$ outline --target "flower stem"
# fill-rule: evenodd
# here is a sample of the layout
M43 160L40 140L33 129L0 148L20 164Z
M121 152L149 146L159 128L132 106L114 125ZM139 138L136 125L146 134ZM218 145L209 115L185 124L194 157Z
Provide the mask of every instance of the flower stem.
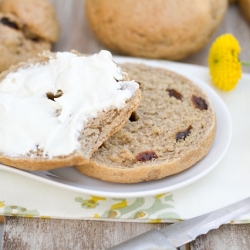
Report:
M244 66L250 66L250 62L241 62L241 65Z

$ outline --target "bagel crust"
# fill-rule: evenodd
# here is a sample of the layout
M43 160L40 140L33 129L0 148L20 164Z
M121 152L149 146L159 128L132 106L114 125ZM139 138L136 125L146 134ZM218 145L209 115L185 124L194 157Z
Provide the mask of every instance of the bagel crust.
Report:
M86 16L92 29L98 40L104 44L110 50L124 55L149 58L159 58L171 60L180 60L201 50L209 41L222 20L226 12L229 0L152 0L154 1L144 0L137 1L133 0L94 0L86 0L85 3Z
M20 62L24 62L31 58L35 57L44 50L50 50L52 46L59 38L59 25L53 4L48 0L0 0L0 51L0 72L6 70L11 66Z
M110 182L125 183L134 183L160 179L180 172L192 166L206 156L212 145L215 136L216 126L216 119L214 110L210 101L206 95L200 88L184 77L162 68L155 68L140 64L124 64L121 67L128 72L131 78L136 80L140 84L140 88L142 92L142 100L136 111L132 113L130 120L126 123L122 129L108 139L93 155L90 162L76 167L84 174L99 179Z

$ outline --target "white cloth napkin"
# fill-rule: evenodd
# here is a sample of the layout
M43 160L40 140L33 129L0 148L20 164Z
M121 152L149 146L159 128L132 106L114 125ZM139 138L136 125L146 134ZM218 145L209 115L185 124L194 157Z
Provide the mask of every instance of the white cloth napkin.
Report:
M164 194L157 194L152 196L132 198L110 198L94 196L73 190L63 189L57 186L42 182L37 179L33 179L0 169L0 215L11 215L31 217L39 217L79 219L115 220L126 221L157 222L171 222L188 219L220 208L238 201L250 195L250 100L250 74L244 74L237 86L233 91L226 93L219 90L211 84L208 69L204 67L164 61L158 61L150 60L150 62L156 63L170 67L174 67L178 66L179 70L196 77L212 87L220 96L226 105L231 115L233 130L231 142L226 154L219 164L208 174L197 181L183 188ZM236 223L250 223L250 213L233 221Z

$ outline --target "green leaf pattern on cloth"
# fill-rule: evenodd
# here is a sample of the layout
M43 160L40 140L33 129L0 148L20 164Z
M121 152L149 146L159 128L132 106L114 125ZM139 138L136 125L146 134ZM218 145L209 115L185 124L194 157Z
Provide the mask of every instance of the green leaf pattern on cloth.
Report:
M147 197L147 199L143 197L137 198L131 198L127 199L123 198L106 198L102 197L92 196L87 200L80 197L76 197L75 201L80 203L83 209L93 209L93 218L106 219L139 219L147 220L150 222L160 222L165 219L170 219L179 220L180 216L174 211L174 202L172 194L166 193L167 194L162 194L151 197Z
M165 220L171 220L176 221L180 220L180 216L175 211L173 195L169 193L149 197L131 198L126 199L124 198L108 198L96 196L83 195L82 197L79 196L74 198L75 201L67 202L67 209L74 211L76 208L83 216L83 218L88 218L104 220L105 219L111 220L142 221L152 223L157 223L162 222ZM44 218L49 216L45 216L44 212L33 209L30 208L31 204L22 205L13 203L8 204L5 200L0 200L0 211L3 215L8 216L38 217ZM77 218L81 218L80 213Z
M0 201L0 207L4 207L4 213L2 213L6 216L15 216L32 217L37 217L39 216L39 212L36 210L30 210L24 207L18 206L16 205L12 205L6 206L5 205L3 201Z

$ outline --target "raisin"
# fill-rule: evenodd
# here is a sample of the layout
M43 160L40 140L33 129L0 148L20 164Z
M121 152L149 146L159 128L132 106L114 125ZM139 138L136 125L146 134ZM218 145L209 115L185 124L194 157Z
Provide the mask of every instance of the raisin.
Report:
M142 162L148 161L154 158L158 158L158 157L154 151L144 151L146 152L142 152L137 155L136 158L138 161L144 161Z
M139 120L139 117L136 112L132 112L132 113L129 119L131 122L134 122Z
M191 125L185 130L177 133L175 139L176 137L176 141L183 139L185 140L186 137L190 135L192 127Z
M11 28L18 30L18 27L16 23L11 21L6 17L3 17L0 21L1 23Z
M63 92L60 90L58 90L55 96L54 94L50 92L46 93L48 99L53 100L51 101L56 101L53 99L58 98L63 95Z
M177 91L174 89L167 89L168 92L170 97L174 97L179 100L182 100L183 97L182 94L181 94Z
M196 107L201 110L207 110L208 106L203 98L195 96L194 94L192 97L192 101L195 106Z
M30 39L35 42L39 42L41 40L37 37L34 37Z

